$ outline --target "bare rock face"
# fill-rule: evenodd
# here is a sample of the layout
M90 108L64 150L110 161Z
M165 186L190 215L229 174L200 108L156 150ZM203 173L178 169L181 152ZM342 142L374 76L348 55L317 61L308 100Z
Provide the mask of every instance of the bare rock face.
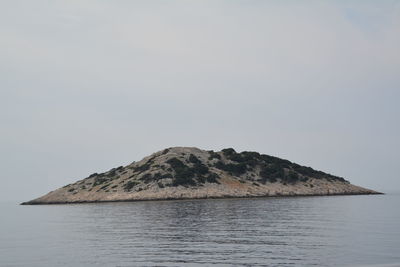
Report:
M381 194L378 192L353 185L345 179L293 163L287 160L254 152L244 152L238 153L230 148L218 152L201 150L197 148L187 147L173 147L154 153L138 162L112 169L104 173L95 173L84 179L72 184L67 185L38 198L21 204L51 204L120 201L183 199L214 198L243 197L314 195L372 194Z

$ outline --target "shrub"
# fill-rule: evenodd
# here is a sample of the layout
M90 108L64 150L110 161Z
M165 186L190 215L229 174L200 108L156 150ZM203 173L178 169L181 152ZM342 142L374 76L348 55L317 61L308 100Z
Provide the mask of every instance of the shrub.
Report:
M220 177L215 173L210 173L205 177L207 182L211 183L215 183L220 184L218 180L216 180Z
M339 177L335 177L335 179L339 181L348 183L349 182L344 179L345 178Z
M108 187L110 184L105 184L107 185L103 185L100 189L102 190Z
M288 174L288 175L283 178L284 181L292 184L296 183L299 179L299 175L295 172L291 170L290 170Z
M157 180L162 179L162 176L160 172L156 172L158 173L153 174L153 179Z
M301 166L296 164L296 165L293 166L294 170L299 173L306 176L314 176L316 172L315 170L310 167Z
M189 158L189 162L196 164L201 163L201 162L195 155L191 154L190 154Z
M290 161L278 158L278 157L269 156L269 155L262 154L261 156L260 154L260 158L266 163L272 164L279 165L282 167L284 167L289 168L292 163Z
M233 148L225 148L227 149L222 149L222 151L225 156L229 156L237 153L236 152Z
M116 174L116 169L111 169L107 174L108 177L114 177Z
M142 172L147 171L150 167L152 162L149 161L144 164L136 167L134 169L135 172Z
M208 151L210 155L208 159L211 160L215 158L217 159L221 159L221 156L217 153L212 150L211 150L209 151Z
M129 181L123 186L125 190L125 191L129 191L135 186L139 184L139 182L132 180Z
M245 163L246 165L255 166L262 160L262 156L258 152L254 152L244 151L240 153L237 153L234 149L230 148L226 148L228 149L223 149L222 151L225 157L230 160L234 161L238 163Z
M156 173L152 175L154 176L152 177L154 180L158 180L166 178L172 178L172 175L169 173L162 174L159 172Z
M243 162L246 161L242 158L241 154L238 154L237 153L233 154L227 155L227 158L233 161L237 162L241 163L239 162Z
M268 177L275 174L280 173L281 173L282 169L281 166L274 164L270 164L268 165L264 165L261 167L260 176L263 177Z
M304 182L308 181L309 178L305 176L304 176L300 178L300 181Z
M267 165L262 165L261 167L260 174L261 180L264 184L268 181L273 183L277 181L278 178L283 178L284 176L284 169L279 166L279 165L274 164L271 164Z
M261 159L261 155L257 152L254 152L244 151L240 153L242 157L245 161L256 160L257 160Z
M140 180L144 180L145 183L147 183L151 181L153 177L150 173L147 173L143 175L140 179Z
M196 184L193 178L195 174L193 170L185 165L183 162L176 158L172 158L167 161L167 163L171 165L171 166L175 172L175 176L173 181L172 184L173 186L184 185L194 185Z
M200 175L197 177L197 181L201 184L204 184L206 181L206 177L202 176L204 175Z
M108 181L108 179L101 177L96 177L94 180L93 186L96 186L102 184L107 181Z
M152 158L151 156L151 158L147 160L147 162L139 166L133 168L134 171L137 172L142 172L146 171L150 168L153 163L153 161L155 157L154 155Z
M271 176L277 172L279 170L273 165L269 165L271 166L263 166L260 172L260 176L263 178L267 178Z
M271 177L267 180L272 183L278 182L277 181L277 179L275 177Z
M184 163L178 159L174 157L174 158L169 159L167 162L174 170L186 167Z
M182 168L184 169L180 169L176 170L175 179L174 177L173 184L174 186L183 185L194 185L196 184L194 180L193 181L194 174L192 170L188 168Z
M247 168L247 167L245 163L231 164L232 163L226 164L221 161L220 161L215 164L216 169L217 168L228 172L232 175L240 175L246 172Z
M231 160L235 160L236 162L240 162L245 163L250 166L254 167L259 164L260 159L261 161L260 154L256 152L249 152L245 151L239 154L240 158L239 157L235 157Z
M196 174L203 175L208 173L209 172L209 168L200 162L198 163L197 163L190 169Z

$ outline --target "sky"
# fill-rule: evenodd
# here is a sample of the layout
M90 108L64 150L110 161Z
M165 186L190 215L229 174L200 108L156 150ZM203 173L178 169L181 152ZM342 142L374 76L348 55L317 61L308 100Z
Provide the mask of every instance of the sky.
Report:
M188 146L217 150L231 146L237 151L255 151L288 159L294 162L343 177L355 184L384 192L400 190L399 172L400 146L400 1L261 1L257 0L147 1L101 0L43 1L0 0L0 201L26 201L97 172L128 164L167 147Z

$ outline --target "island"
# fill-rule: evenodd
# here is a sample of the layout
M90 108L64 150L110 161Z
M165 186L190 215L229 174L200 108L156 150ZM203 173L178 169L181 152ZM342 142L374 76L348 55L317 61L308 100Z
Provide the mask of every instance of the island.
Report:
M339 195L382 194L379 192L354 185L342 178L308 167L302 166L287 160L272 156L258 153L246 151L239 153L230 147L217 152L210 150L203 150L193 147L171 147L155 153L137 162L115 168L103 173L94 173L86 178L65 186L33 200L21 204L25 205L44 204L57 204L103 202L190 199L259 197L280 196L316 196Z

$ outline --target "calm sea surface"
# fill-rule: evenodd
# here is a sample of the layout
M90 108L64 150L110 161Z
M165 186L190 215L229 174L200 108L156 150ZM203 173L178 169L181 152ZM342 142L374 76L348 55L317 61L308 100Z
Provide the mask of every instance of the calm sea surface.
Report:
M400 194L387 195L241 199L145 202L34 206L20 206L14 203L0 203L0 266L201 266L390 266L400 266Z

